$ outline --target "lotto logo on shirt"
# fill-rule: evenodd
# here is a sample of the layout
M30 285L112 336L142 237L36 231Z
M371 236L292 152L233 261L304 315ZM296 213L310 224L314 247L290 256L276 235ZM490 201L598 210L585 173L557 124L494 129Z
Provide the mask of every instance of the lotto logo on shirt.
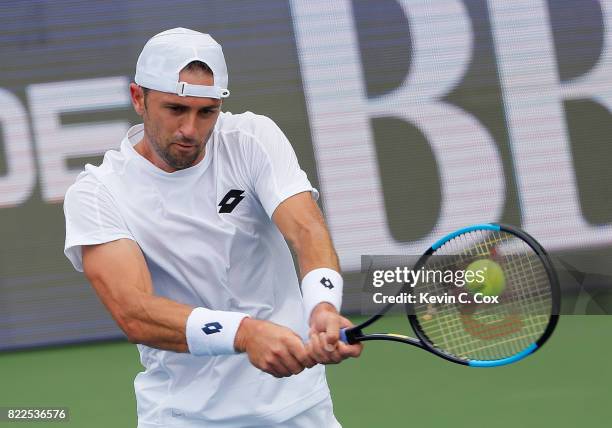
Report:
M242 190L232 189L226 194L219 204L220 210L219 208L219 213L231 213L234 209L244 198L243 193L245 192Z

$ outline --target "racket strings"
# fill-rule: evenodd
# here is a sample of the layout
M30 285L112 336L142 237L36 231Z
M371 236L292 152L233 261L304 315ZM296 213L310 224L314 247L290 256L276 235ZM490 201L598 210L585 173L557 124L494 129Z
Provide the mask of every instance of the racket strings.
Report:
M488 259L495 261L502 269L505 279L505 287L499 296L500 304L427 303L417 303L413 309L422 331L433 346L446 353L468 360L495 360L515 355L537 340L547 327L552 308L552 299L547 272L540 258L527 244L513 235L502 231L479 230L456 237L439 248L423 267L427 270L455 270L464 269L475 260ZM443 296L466 292L471 293L466 289L444 282L428 280L417 282L414 287L414 294L427 293L432 296Z

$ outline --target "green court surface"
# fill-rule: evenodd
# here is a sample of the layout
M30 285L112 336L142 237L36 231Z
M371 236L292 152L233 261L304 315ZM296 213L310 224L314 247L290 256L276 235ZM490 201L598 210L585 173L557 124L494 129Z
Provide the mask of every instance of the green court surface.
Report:
M612 392L612 317L598 316L567 316L562 318L555 334L542 350L531 357L514 365L491 369L477 369L452 364L415 348L395 343L368 343L361 358L328 367L328 378L334 399L336 415L345 427L572 427L606 427L612 425L610 397ZM87 428L136 427L135 404L132 381L140 367L136 346L121 342L77 346L0 354L0 406L61 406L70 408L71 421L63 424L35 423L0 423L0 425L17 427L70 426ZM397 330L406 325L403 318L395 317L379 322L382 329Z

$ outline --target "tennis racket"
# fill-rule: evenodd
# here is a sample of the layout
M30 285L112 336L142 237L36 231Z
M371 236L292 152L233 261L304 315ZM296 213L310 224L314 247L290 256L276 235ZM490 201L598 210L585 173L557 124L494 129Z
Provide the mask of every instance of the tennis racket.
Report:
M459 292L470 293L467 288L424 277L412 284L404 283L398 295L402 293L414 295L414 303L403 303L410 325L416 337L392 333L365 333L364 329L383 317L396 303L388 303L378 313L359 325L341 330L341 340L349 344L374 340L383 340L399 342L419 347L451 362L474 367L496 367L516 362L535 352L548 340L557 325L560 306L560 294L557 276L549 257L542 247L533 237L514 227L502 224L478 224L458 230L438 240L420 257L412 270L417 271L421 269L452 271L464 269L477 260L494 261L502 270L505 283L503 290L499 293L498 304L450 302L441 303L421 302L417 299L424 292L429 297L455 295Z

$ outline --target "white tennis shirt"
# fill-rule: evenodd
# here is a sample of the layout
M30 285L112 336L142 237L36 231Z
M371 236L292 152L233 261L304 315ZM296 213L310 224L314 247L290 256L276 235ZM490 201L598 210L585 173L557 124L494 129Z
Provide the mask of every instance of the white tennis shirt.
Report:
M87 165L65 196L66 238L65 253L77 270L82 271L81 246L103 243L123 238L135 240L144 253L156 294L185 304L218 310L237 311L289 327L306 339L308 329L304 314L298 280L288 246L271 218L276 207L286 198L304 191L318 195L299 165L292 147L280 129L268 118L250 113L239 114L221 113L206 147L205 158L193 167L171 173L164 172L137 153L133 147L143 137L143 124L132 127L122 141L120 151L108 150L100 167ZM251 365L246 354L209 357L200 357L138 345L144 370L135 379L139 427L237 427L278 423L299 413L329 396L323 366L318 365L290 378L277 379Z

